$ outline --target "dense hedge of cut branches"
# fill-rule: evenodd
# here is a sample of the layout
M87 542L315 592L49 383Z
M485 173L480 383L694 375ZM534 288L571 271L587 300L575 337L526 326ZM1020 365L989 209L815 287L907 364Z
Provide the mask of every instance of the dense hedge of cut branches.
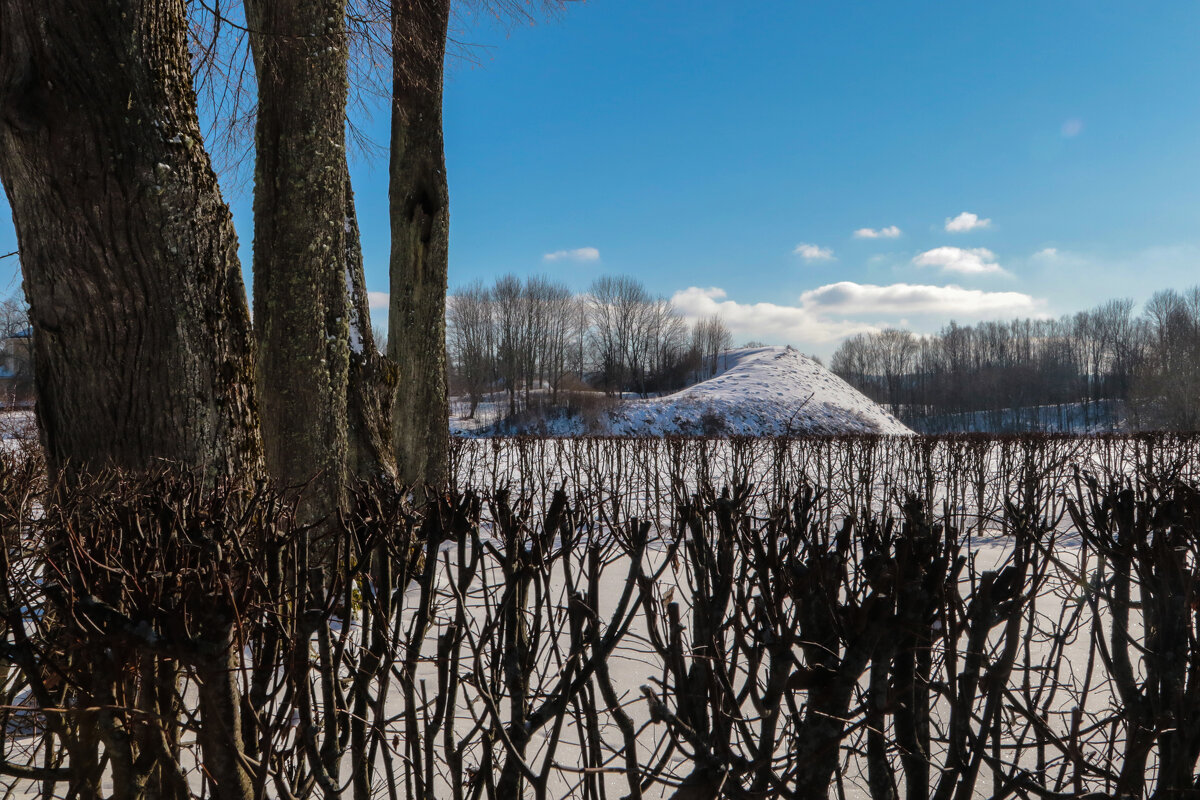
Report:
M359 486L353 512L310 529L295 524L292 498L267 486L212 485L168 467L141 478L109 473L80 484L47 486L34 462L0 458L0 607L0 786L48 797L602 798L937 797L1189 796L1200 790L1200 663L1196 552L1200 536L1196 440L1182 436L1128 439L527 440L461 444L455 452L456 486L416 507L407 493L380 484Z

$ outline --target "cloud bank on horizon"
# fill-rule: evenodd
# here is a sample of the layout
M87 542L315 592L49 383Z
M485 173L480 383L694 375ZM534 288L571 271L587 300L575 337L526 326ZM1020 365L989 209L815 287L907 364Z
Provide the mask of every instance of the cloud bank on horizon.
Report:
M797 342L828 344L846 336L902 325L912 316L975 319L991 316L1044 316L1045 302L1025 293L1010 291L994 292L952 285L942 286L902 283L879 285L842 281L802 292L794 306L767 302L743 303L730 299L723 287L693 287L675 292L670 301L686 318L693 320L719 314L739 340L753 339L776 343Z

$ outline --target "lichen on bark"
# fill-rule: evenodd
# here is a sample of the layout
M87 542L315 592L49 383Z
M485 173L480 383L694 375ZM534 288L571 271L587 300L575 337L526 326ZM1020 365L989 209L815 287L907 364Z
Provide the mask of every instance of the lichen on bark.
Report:
M329 518L346 504L347 406L350 360L348 339L349 301L344 279L346 250L345 207L348 173L345 167L346 41L344 0L247 0L246 8L259 92L256 129L254 280L255 327L258 345L258 385L263 413L262 426L267 468L284 486L306 486L300 513L309 523Z

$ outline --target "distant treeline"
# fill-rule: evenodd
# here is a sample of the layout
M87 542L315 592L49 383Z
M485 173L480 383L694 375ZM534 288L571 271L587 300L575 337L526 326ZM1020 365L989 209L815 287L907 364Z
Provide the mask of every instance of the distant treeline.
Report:
M531 404L535 390L550 404L559 404L561 392L582 389L601 390L610 394L626 391L642 394L675 390L716 371L719 354L731 346L731 334L719 317L706 318L689 325L665 297L651 295L640 282L628 277L600 277L584 295L573 294L567 286L539 276L522 279L507 274L488 286L478 281L448 296L447 340L452 393L469 397L472 417L479 402L493 392L503 392L512 413Z
M1112 300L1093 309L1057 319L1022 319L965 326L951 323L934 336L923 337L906 330L893 329L851 337L838 348L830 363L834 372L918 430L942 430L961 426L966 418L983 420L991 430L1035 429L1045 424L1047 414L1014 415L1009 410L1054 407L1073 410L1076 422L1094 429L1115 424L1131 429L1195 430L1200 427L1200 289L1199 285L1184 292L1167 290L1156 293L1137 315L1131 299Z

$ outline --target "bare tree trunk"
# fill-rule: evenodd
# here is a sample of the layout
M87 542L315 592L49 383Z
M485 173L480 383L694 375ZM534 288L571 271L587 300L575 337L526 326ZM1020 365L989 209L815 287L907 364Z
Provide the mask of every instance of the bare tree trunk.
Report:
M249 800L254 796L249 774L243 761L244 751L241 720L241 696L238 680L238 659L233 627L229 625L224 630L209 635L213 653L202 658L194 665L199 683L197 689L201 722L197 735L201 748L205 773L213 785L213 796L222 800Z
M348 234L344 125L347 51L343 0L247 0L246 8L257 75L259 100L256 135L254 279L255 327L259 346L258 375L266 464L272 476L286 485L310 484L302 512L310 522L321 519L345 504L345 473L347 450L347 389L349 377L349 319L346 238Z
M231 218L202 143L190 77L185 6L182 0L41 0L0 0L0 173L13 213L33 326L38 420L51 468L79 470L109 464L141 470L157 459L171 459L218 475L256 471L261 455L253 387L254 369L250 325Z
M392 13L394 66L390 179L391 251L388 353L399 369L398 388L393 413L393 441L400 478L406 482L441 482L447 473L448 415L445 345L445 301L447 285L449 215L442 129L442 78L450 0L395 0Z
M396 465L392 447L392 425L391 414L397 387L397 366L380 353L370 321L370 311L353 192L347 175L345 208L347 287L349 291L350 337L350 365L348 389L348 450L347 475L364 479L379 476L396 477Z

